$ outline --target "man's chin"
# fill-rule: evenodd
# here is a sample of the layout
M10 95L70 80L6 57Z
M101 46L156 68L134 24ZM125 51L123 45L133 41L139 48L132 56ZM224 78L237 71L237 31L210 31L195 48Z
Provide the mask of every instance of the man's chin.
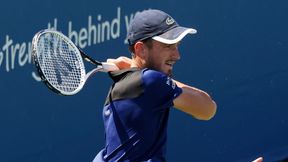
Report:
M173 71L169 69L166 74L170 77L172 77Z

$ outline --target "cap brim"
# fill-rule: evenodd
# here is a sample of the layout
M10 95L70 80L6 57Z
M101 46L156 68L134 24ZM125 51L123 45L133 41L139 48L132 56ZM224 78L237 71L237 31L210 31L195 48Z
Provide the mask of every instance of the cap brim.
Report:
M160 35L152 37L152 39L153 39L162 43L169 44L173 44L177 43L183 39L187 34L194 34L198 31L192 28L187 28L178 26L178 27L172 29Z

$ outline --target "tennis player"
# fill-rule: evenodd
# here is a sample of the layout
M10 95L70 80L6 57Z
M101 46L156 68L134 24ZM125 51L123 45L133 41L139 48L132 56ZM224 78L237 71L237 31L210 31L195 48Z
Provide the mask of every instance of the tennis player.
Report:
M154 162L164 162L166 154L167 126L170 108L174 107L200 120L209 120L216 114L216 104L207 93L197 88L186 85L178 81L172 79L172 73L174 64L181 58L178 49L179 42L188 34L195 34L197 30L179 26L175 20L165 12L150 9L137 13L130 24L128 34L129 49L132 54L132 59L121 57L117 59L109 59L108 61L116 64L121 70L109 73L114 82L108 94L103 111L106 145L98 154L95 158L93 162L115 162L119 161L132 162L139 162L143 161Z

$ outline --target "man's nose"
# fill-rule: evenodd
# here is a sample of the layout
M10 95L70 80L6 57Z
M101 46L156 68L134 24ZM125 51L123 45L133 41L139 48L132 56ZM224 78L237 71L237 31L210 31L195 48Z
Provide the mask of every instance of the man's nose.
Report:
M173 52L173 57L175 60L179 60L181 57L180 58L180 53L177 47Z

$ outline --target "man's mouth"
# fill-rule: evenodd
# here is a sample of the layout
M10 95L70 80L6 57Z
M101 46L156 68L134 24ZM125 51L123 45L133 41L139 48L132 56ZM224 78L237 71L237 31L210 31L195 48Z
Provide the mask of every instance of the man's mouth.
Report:
M176 62L177 61L166 61L165 64L172 67Z

